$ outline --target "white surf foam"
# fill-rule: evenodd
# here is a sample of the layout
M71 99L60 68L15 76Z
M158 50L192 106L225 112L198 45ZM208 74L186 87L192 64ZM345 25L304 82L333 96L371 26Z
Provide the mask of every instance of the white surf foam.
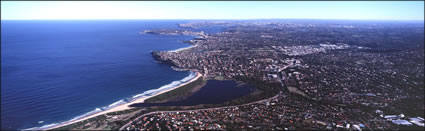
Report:
M55 126L61 123L51 123L53 124L44 125L40 127L36 127L24 129L21 130L37 130L46 129L50 127L51 127Z
M173 50L167 51L170 52L177 52L181 51L192 48L196 47L198 45L192 45L190 46L181 48Z
M53 127L57 125L58 125L71 121L77 120L93 114L98 112L103 111L99 108L96 108L96 109L86 113L82 115L77 116L67 121L63 122L53 123L45 125L38 127L36 127L24 129L22 130L42 130L47 129L51 127Z
M111 104L110 105L95 109L82 115L77 116L67 121L55 123L44 125L40 127L36 127L24 129L22 130L41 130L56 126L67 122L77 120L85 117L102 111L107 110L114 107L133 101L139 98L154 95L165 90L166 90L179 86L192 79L196 77L196 72L193 72L191 70L189 76L177 81L174 81L169 84L164 85L159 88L155 89L148 90L140 94L135 95L129 99L129 98L122 99Z
M140 94L135 95L132 97L133 99L134 100L138 98L143 97L154 95L165 90L166 90L179 86L184 83L188 81L189 81L195 77L196 77L196 73L194 72L190 72L189 76L186 77L181 80L170 82L172 83L159 87L161 88L153 89L149 90L144 92Z

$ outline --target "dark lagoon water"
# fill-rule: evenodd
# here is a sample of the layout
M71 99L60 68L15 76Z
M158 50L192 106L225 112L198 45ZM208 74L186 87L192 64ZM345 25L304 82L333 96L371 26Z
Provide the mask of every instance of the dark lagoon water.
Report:
M191 36L176 36L142 35L138 33L147 29L170 28L178 28L176 23L183 23L187 21L170 21L148 20L143 21L133 20L123 21L115 20L103 21L99 20L87 21L7 21L1 20L1 129L24 129L55 124L80 117L88 113L93 113L130 100L134 96L142 94L149 90L173 86L180 83L182 79L192 77L194 73L188 72L178 72L171 69L169 65L156 63L149 53L153 50L170 50L190 46L179 41L195 38ZM211 32L217 32L217 29L211 29Z
M239 85L236 81L228 80L218 81L220 80L208 80L207 84L198 91L192 95L182 100L178 101L174 101L162 103L140 103L131 105L131 106L136 107L160 106L189 106L203 104L217 104L222 103L241 97L250 93L254 92L256 89L254 85L245 84Z

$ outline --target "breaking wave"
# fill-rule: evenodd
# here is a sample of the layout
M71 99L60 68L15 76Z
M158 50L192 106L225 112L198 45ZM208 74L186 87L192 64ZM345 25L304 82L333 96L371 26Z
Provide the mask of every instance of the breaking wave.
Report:
M164 85L159 88L155 89L148 90L140 94L135 95L129 98L125 98L115 102L107 106L101 107L102 108L97 108L93 110L82 115L77 116L67 121L48 124L38 127L23 129L21 130L42 130L62 124L66 123L67 122L77 120L91 115L99 112L104 111L123 104L131 102L137 99L145 97L154 95L163 91L166 90L176 87L187 82L196 77L197 73L195 72L190 71L190 72L189 76L177 81L174 81L169 84Z
M196 73L194 72L190 72L189 76L186 77L181 80L170 82L172 83L159 87L161 88L153 89L149 90L144 92L145 93L138 94L133 96L132 99L133 100L140 98L140 97L151 96L163 91L166 90L176 87L194 78L195 76L196 78Z
M167 51L170 52L177 52L185 50L192 48L197 47L197 45L191 45L191 46L180 48L173 50Z

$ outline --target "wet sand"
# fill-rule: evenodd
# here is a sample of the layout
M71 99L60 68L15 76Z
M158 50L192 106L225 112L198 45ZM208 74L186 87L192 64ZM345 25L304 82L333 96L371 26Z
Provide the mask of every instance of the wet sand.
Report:
M89 119L97 116L102 115L113 112L121 111L131 109L135 107L130 107L128 106L137 103L143 103L145 100L167 92L178 88L188 84L202 77L202 74L198 72L196 72L196 77L193 78L189 81L173 88L168 89L160 92L154 95L150 96L142 97L128 103L123 104L104 111L98 112L88 116L75 120L65 122L51 127L47 127L44 129L35 129L38 130L49 130L65 126Z

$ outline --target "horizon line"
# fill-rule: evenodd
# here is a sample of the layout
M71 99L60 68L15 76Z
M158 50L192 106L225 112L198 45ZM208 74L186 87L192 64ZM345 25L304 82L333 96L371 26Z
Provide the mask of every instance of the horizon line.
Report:
M357 21L420 21L424 22L424 19L353 19L333 18L236 18L219 19L213 18L145 18L125 19L111 19L105 18L107 19L1 19L1 21L6 20L24 20L22 21L29 20L41 20L39 21L46 20L338 20Z

